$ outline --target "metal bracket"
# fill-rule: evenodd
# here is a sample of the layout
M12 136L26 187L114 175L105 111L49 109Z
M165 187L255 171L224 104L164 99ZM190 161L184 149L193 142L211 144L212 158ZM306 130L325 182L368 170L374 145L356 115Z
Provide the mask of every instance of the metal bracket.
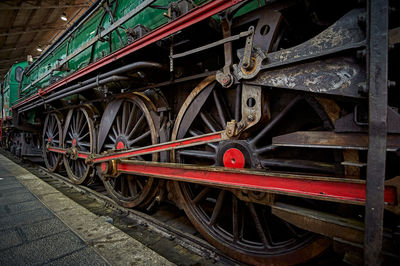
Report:
M262 96L261 88L260 86L256 86L245 84L244 83L242 88L241 105L241 112L242 118L240 122L238 122L235 134L236 135L251 127L259 122L261 118L262 114L262 105L261 103L262 99L261 94Z
M251 59L252 50L253 50L254 31L254 27L252 25L249 29L249 33L251 33L247 36L246 41L245 48L242 60L242 67L246 70L251 70L251 69L254 65L254 64Z

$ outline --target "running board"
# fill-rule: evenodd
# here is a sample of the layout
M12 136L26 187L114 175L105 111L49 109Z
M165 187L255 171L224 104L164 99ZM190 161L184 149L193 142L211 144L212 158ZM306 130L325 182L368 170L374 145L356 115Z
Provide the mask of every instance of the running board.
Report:
M338 238L357 243L363 243L364 235L364 223L349 218L345 218L332 214L323 212L278 202L271 206L272 214L302 229L320 234L332 238Z
M351 245L357 245L362 244L364 240L365 227L365 223L351 218L346 218L333 214L297 206L280 202L276 202L271 207L272 214L289 223L304 230L310 231L328 237L337 241L351 243ZM391 230L389 228L384 230L383 238L384 246L389 247L393 241Z
M129 174L147 176L171 180L195 183L232 189L248 190L323 200L327 201L342 202L349 204L365 205L366 187L366 181L358 179L350 179L308 175L306 174L284 174L282 173L230 168L168 163L151 162L132 160L113 160L106 162L102 162L99 167L99 171L104 176L108 178L114 178L121 174ZM400 195L400 176L387 181L384 189L385 201L385 208L396 213L400 213L399 199Z
M272 140L272 144L276 146L296 147L311 148L319 148L342 149L364 150L368 150L368 134L360 133L338 133L327 131L300 131L292 133L275 137ZM387 151L397 151L400 147L400 136L398 135L388 134L387 139Z

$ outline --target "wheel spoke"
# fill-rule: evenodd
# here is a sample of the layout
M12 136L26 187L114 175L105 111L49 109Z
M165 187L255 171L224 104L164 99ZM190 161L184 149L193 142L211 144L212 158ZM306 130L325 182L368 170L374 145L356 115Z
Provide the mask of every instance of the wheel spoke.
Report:
M70 121L71 125L71 128L72 132L76 132L76 118L74 114L75 114L75 111L73 111L72 114L71 123Z
M266 237L263 229L257 214L253 203L251 202L245 204L247 205L254 223L258 234L265 248L270 248L270 246Z
M202 132L195 132L195 131L190 129L189 131L188 131L191 136L195 136L204 135L204 133ZM217 145L216 145L212 143L207 143L206 145L214 149L215 150L217 150Z
M116 126L114 125L113 124L112 129L113 133L115 137L116 139L118 135L119 135L116 129Z
M116 146L113 144L106 144L105 143L104 148L108 149L112 149ZM115 143L115 138L113 142Z
M121 133L127 132L126 131L126 126L128 118L129 110L129 104L128 102L124 102L123 104L122 119L122 126L121 130L122 129Z
M280 121L281 121L284 116L289 113L289 111L293 109L293 107L297 105L298 101L299 103L301 99L302 101L302 97L298 96L292 100L274 119L270 121L266 127L262 130L252 139L248 142L252 145L254 145L264 136Z
M90 129L88 128L88 124L86 120L85 122L81 128L80 128L78 133L76 134L79 136L83 133L86 128ZM89 132L88 130L87 132Z
M238 242L239 238L239 233L238 220L239 222L238 215L238 201L235 195L233 193L232 195L232 220L233 236L233 240L234 242Z
M212 132L216 132L217 131L214 126L213 126L211 122L203 112L200 112L200 114L201 118L206 125Z
M142 124L145 119L145 117L144 113L142 113L136 124L130 132L128 136L128 138L129 140L138 129Z
M201 150L180 150L176 152L180 155L200 158L208 159L215 160L216 160L216 154L213 152Z
M261 164L264 168L273 167L296 169L297 169L321 172L334 173L335 171L335 165L327 163L312 161L303 160L287 159L262 159Z
M220 213L222 208L225 194L225 190L221 190L219 194L211 217L209 223L211 226L215 224Z
M79 146L87 147L90 148L90 146L91 146L89 142L81 142L80 141Z
M50 128L50 133L53 135L57 127L57 124L54 118L52 117L49 128Z
M126 129L124 133L126 134L124 135L129 135L127 134L131 131L129 131L133 126L134 122L136 122L136 118L135 120L134 117L136 114L137 109L135 104L134 103L128 119L128 123L126 127Z
M260 154L268 152L270 152L277 149L278 147L279 149L279 146L269 145L266 146L255 150L256 155L257 154Z
M217 93L216 89L213 90L213 94L214 100L216 105L222 128L226 127L226 120L221 103L217 94Z
M117 130L118 134L121 134L122 133L121 126L121 120L120 116L117 116L116 118L116 122Z
M136 178L129 177L129 179L128 183L129 189L131 196L136 196L138 193L137 185L134 179Z
M72 133L68 131L68 135L71 141L70 142L72 146L72 141L74 137L73 137Z
M204 198L210 190L210 187L204 187L200 192L192 201L193 204L198 204L203 198L204 200Z
M77 128L77 132L80 132L83 128L85 125L82 126L82 123L85 123L86 125L86 120L84 114L83 115L79 109L77 112L79 116L77 124L78 124ZM79 136L79 133L78 134Z
M126 176L122 176L120 177L121 181L121 194L124 196L128 196L128 183L127 185L128 180L127 180Z
M135 180L141 191L142 190L144 189L144 186L141 181L139 177L135 177Z
M78 137L78 139L79 141L84 139L85 137L89 136L90 132L88 131L82 136Z
M135 143L139 142L147 137L151 135L151 131L149 130L147 131L141 135L134 139L130 141L128 141L129 145L131 146Z

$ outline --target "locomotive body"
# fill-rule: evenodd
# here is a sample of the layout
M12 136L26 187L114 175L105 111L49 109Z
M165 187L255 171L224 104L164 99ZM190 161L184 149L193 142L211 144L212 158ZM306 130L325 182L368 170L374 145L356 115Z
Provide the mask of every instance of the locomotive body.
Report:
M24 69L28 66L27 62L19 62L21 63L14 64L11 68L7 73L4 78L2 89L1 102L2 100L2 118L11 117L11 112L10 108L12 107L12 103L16 103L19 97L18 93L19 91L20 82L22 81L22 77Z
M157 1L99 0L68 30L34 62L25 68L18 88L14 84L6 96L12 111L2 121L2 144L20 156L41 155L47 168L52 172L64 167L72 183L86 185L99 177L115 201L126 207L147 208L162 200L173 202L185 212L198 231L212 244L237 260L253 264L294 264L304 262L319 255L334 242L353 247L342 251L350 257L373 233L373 228L387 232L383 239L386 254L396 254L400 212L398 171L400 140L399 92L395 89L400 80L394 73L398 69L400 20L396 8L389 9L387 0L355 1L186 1ZM365 245L367 261L376 257L371 250L380 250L379 243ZM379 219L376 209L385 214L385 220ZM12 67L12 71L27 64L21 63ZM6 79L2 85L11 87ZM372 150L379 159L371 157Z

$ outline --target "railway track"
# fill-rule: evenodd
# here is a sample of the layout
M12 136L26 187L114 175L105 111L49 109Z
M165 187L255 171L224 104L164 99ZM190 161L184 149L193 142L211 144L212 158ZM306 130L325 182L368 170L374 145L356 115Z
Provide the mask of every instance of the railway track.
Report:
M107 192L100 181L96 181L89 186L75 185L62 173L52 173L42 166L20 158L7 151L1 150L1 154L17 163L79 204L86 208L97 215L101 216L118 228L176 264L181 265L246 265L224 255L201 238L185 216L183 212L170 204L165 202L160 203L156 210L145 213L123 207L114 202L107 194Z

